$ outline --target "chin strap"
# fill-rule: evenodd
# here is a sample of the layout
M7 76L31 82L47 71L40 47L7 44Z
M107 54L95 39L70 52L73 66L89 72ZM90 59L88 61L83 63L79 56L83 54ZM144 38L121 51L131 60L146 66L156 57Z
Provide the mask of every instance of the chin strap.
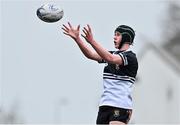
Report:
M118 48L121 49L124 44L127 43L131 45L132 43L132 39L130 35L128 33L124 32L125 33L121 33L122 37L122 39ZM128 42L129 41L131 42Z

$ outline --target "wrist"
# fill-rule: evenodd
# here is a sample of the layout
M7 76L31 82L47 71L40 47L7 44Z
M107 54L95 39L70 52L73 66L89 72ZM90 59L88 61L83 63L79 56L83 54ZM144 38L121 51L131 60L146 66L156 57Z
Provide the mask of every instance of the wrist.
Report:
M73 39L77 42L79 42L81 40L79 36L76 38Z
M94 40L94 39L90 41L92 42L88 42L92 45L93 45L97 42Z

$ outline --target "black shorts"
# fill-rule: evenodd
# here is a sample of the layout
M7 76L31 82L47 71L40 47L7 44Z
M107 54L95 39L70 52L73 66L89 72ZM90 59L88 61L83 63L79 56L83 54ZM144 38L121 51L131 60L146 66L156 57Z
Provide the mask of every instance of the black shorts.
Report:
M129 122L132 112L132 110L131 109L127 109L119 108L108 106L101 106L100 105L99 110L97 118L96 124L108 124L112 121L118 121L122 122L126 124Z

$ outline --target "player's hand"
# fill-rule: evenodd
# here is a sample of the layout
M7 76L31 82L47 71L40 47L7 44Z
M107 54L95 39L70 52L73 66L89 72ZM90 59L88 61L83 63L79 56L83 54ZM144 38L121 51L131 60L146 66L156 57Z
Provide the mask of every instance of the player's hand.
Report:
M86 28L85 26L83 29L84 35L82 33L81 36L84 37L87 42L91 44L94 40L91 28L88 24Z
M71 22L68 22L68 26L67 27L64 23L62 29L63 29L64 33L63 31L64 34L69 36L75 40L76 40L80 37L79 36L80 25L77 26L77 28L73 28L71 24L69 23Z

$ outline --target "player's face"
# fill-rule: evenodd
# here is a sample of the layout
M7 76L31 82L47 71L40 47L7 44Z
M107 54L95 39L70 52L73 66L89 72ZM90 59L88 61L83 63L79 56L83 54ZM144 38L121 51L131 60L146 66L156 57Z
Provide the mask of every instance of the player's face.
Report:
M119 32L115 32L114 37L114 42L115 48L117 48L118 50L121 40L122 40L122 36Z

